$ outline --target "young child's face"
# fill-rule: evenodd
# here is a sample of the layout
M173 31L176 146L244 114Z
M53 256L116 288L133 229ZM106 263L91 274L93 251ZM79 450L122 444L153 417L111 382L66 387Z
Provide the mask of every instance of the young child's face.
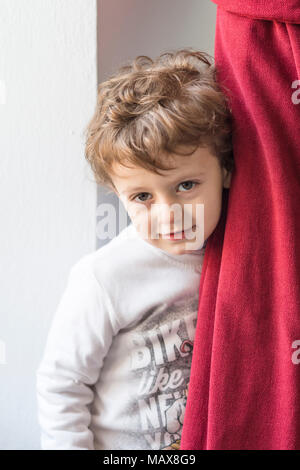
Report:
M115 174L111 176L119 197L122 201L134 225L141 236L148 242L155 246L172 254L194 253L196 249L201 249L205 240L210 236L216 227L221 214L222 196L223 187L230 187L231 174L221 167L217 158L205 147L198 147L194 153L189 156L174 155L167 157L171 167L176 167L175 169L159 170L163 175L156 174L142 167L134 167L128 168L118 164L114 164L113 170ZM199 203L204 205L204 240L197 245L196 231L199 227L199 215L197 216L196 207ZM180 233L174 237L170 237L171 232L183 231L190 233L195 230L195 238L186 238ZM174 204L180 209L174 213L170 208ZM189 223L184 222L187 211L190 215Z

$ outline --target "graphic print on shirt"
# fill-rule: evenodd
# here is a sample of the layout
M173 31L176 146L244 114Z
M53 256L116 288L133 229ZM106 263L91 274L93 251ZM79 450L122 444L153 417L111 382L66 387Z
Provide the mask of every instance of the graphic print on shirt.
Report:
M198 311L198 295L193 295L189 298L178 297L170 304L165 303L153 309L138 325L131 336L131 371L136 388L136 396L131 398L131 404L127 412L130 416L138 414L139 419L137 435L146 442L140 444L151 449L179 449L187 396L194 338Z

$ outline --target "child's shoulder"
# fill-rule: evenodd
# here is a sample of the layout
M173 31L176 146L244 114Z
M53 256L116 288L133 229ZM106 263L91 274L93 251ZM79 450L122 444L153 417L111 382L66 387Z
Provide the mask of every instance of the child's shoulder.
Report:
M101 282L101 279L105 283L109 280L114 280L121 275L126 276L131 267L135 265L139 259L141 262L144 254L142 247L139 242L137 233L132 223L121 230L119 234L112 239L105 245L92 252L81 257L72 267L72 273L81 277L84 276L93 276Z

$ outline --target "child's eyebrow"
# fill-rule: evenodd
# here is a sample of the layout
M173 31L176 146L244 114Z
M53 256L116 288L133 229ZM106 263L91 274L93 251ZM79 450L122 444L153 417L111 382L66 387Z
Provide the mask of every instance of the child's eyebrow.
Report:
M137 191L141 191L145 188L140 187L138 188L130 188L121 192L121 194L126 194Z
M206 174L203 170L203 172L196 173L196 175L191 175L189 174L176 179L175 181L169 183L172 184L173 184L189 180L193 180L194 179L198 177L196 176L203 176ZM139 191L143 191L144 189L144 187L134 187L125 190L120 193L123 194L127 194L133 192Z

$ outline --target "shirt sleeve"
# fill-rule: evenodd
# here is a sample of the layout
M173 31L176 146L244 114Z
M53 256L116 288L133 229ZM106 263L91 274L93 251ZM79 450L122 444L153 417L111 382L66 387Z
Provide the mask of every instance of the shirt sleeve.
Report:
M92 387L98 380L104 359L110 347L112 340L118 329L111 303L104 288L98 282L91 269L85 269L80 262L71 267L68 279L67 285L56 311L49 331L43 356L36 372L36 383L38 418L41 431L41 450L73 450L77 449L94 450L94 436L89 426L91 422L90 406L93 401L94 393Z

